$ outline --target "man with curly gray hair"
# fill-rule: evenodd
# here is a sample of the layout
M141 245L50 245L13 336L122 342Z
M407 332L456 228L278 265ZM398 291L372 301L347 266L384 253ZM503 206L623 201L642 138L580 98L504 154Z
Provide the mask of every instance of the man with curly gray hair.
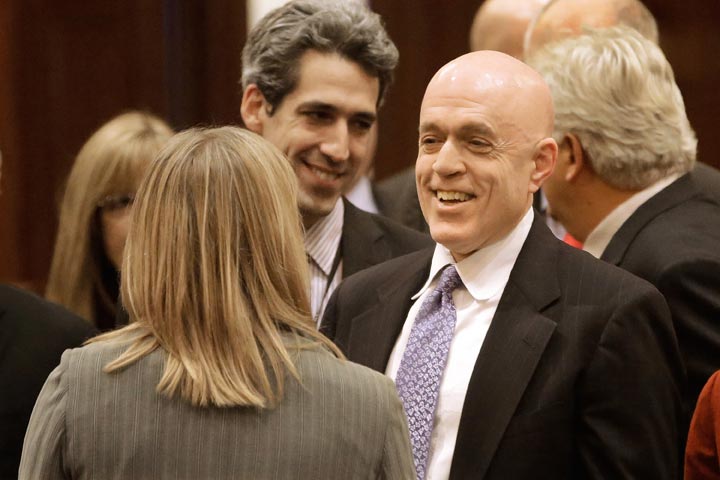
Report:
M667 299L688 375L688 389L684 399L686 414L692 413L699 392L712 373L720 367L720 261L720 205L700 187L691 171L695 163L697 140L687 118L681 93L675 82L672 69L659 47L635 31L624 26L600 30L588 30L586 34L547 45L531 58L531 63L544 77L552 91L556 115L554 136L560 147L556 169L544 185L551 212L591 254L627 270L655 285Z
M245 126L270 141L289 158L299 181L298 203L306 231L305 241L311 275L311 300L313 315L319 319L329 296L343 277L386 260L430 245L430 238L383 218L365 213L340 198L363 171L363 163L371 156L377 112L389 87L398 58L398 51L385 30L379 17L361 3L352 1L294 0L268 13L252 30L243 51L242 96L241 113Z

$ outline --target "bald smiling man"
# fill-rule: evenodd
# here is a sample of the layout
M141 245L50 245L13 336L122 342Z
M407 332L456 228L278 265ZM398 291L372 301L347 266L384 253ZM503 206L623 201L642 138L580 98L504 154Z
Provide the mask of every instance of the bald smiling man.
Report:
M518 60L498 52L483 51L466 54L443 67L428 84L421 108L416 172L420 204L437 246L386 262L349 278L333 293L324 318L323 329L352 360L385 373L395 380L408 417L418 479L543 479L675 478L678 466L677 437L683 371L667 305L654 286L558 241L531 209L532 196L554 169L558 148L552 137L553 109L549 88L536 72Z

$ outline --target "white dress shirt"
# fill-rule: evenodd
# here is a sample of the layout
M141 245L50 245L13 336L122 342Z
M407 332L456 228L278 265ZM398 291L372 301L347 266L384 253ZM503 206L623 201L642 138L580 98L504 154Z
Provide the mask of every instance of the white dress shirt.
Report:
M370 180L367 176L362 176L351 190L345 194L345 198L355 206L363 210L371 213L378 214L379 210L372 190L372 184Z
M331 272L341 241L344 216L344 206L343 201L339 199L330 214L318 221L306 231L304 240L310 273L310 297L312 314L318 326L330 296L342 279L342 259L335 272L328 288L328 278Z
M681 174L674 174L660 180L648 187L638 192L613 209L591 232L583 244L583 249L597 258L600 258L613 237L621 227L639 207L655 195L679 178Z
M435 247L429 276L424 286L412 297L415 301L409 311L401 333L395 344L386 369L386 374L395 380L414 320L424 300L435 288L439 279L437 275L445 265L454 264L463 282L452 294L457 314L457 320L445 370L440 385L439 394L431 437L426 480L448 479L453 456L462 410L472 371L512 269L531 228L534 214L531 207L516 227L502 240L481 249L459 262L455 262L449 250L439 244Z

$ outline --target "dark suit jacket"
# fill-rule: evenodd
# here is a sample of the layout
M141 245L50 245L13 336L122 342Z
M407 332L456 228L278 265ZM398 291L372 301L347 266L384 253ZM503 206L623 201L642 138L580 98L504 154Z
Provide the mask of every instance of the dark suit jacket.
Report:
M691 174L699 190L709 197L720 203L720 170L700 162L697 162L694 170Z
M97 333L90 324L61 307L29 293L12 287L0 285L0 479L17 478L23 440L32 409L43 384L50 373L59 363L63 351L80 345L83 341Z
M392 176L373 185L373 194L380 213L412 229L425 233L429 233L429 228L422 213L417 195L414 166L411 166Z
M678 471L678 421L680 414L680 387L685 379L668 309L661 295L650 284L558 241L537 216L517 260L473 370L462 412L450 479L566 479L675 478ZM383 372L412 302L411 297L426 281L432 256L432 248L399 258L364 271L344 281L333 294L325 314L322 330L354 361Z
M432 239L427 235L419 233L382 216L372 214L359 209L343 198L345 211L341 243L343 262L343 278L367 268L390 259L434 245Z
M720 368L720 206L702 192L696 182L698 170L680 178L646 202L625 222L612 239L601 258L649 281L663 293L671 310L678 340L688 373L688 389L684 401L687 414L691 414L700 391L710 376Z

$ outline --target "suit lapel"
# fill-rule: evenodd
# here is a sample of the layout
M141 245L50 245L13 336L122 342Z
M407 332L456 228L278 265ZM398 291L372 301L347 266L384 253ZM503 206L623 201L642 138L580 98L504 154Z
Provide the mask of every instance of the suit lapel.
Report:
M399 266L394 269L396 273L377 286L368 300L371 307L353 319L348 350L348 358L381 372L385 371L391 352L403 326L412 303L411 297L421 288L427 278L434 249L426 249L407 256L405 266Z
M652 197L634 212L615 234L601 256L601 259L615 265L619 265L623 258L629 246L643 228L657 216L681 203L701 194L690 175L686 174Z
M541 313L561 296L557 275L558 243L536 213L532 228L513 269L474 367L463 407L450 479L482 478L486 472L508 425L556 327L556 323Z
M345 278L361 270L365 269L378 263L377 258L388 258L387 248L382 240L384 234L382 229L374 222L371 215L363 213L349 202L343 198L344 206L344 214L341 243L343 262L342 276Z

